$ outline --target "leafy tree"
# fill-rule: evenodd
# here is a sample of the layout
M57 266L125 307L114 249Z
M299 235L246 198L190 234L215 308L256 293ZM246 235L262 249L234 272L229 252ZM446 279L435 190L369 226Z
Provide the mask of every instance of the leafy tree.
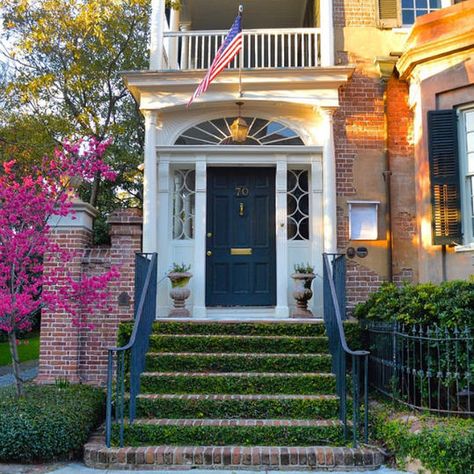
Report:
M148 27L150 0L0 0L4 30L1 47L9 66L7 83L2 101L4 105L0 118L0 158L6 160L13 157L27 167L66 138L81 136L92 136L101 141L110 136L115 136L115 142L109 149L105 159L118 173L115 187L109 186L104 189L106 196L99 201L100 178L96 177L91 185L82 191L92 205L107 203L107 209L99 209L105 213L111 208L130 204L130 197L135 205L140 199L140 182L136 168L141 160L144 137L143 122L136 104L123 83L120 71L142 69L146 68L148 61ZM118 188L122 190L122 194L114 192Z
M67 268L67 263L75 256L72 252L57 245L51 237L48 223L53 216L66 216L71 210L72 183L78 179L93 180L99 173L107 179L114 179L115 175L101 158L108 144L91 139L87 142L65 144L63 150L57 150L51 158L45 157L40 165L33 167L28 174L19 174L14 160L3 163L3 171L0 175L0 330L7 333L8 337L18 398L23 395L23 383L20 373L17 345L17 332L31 330L34 315L44 306L59 309L71 315L73 325L90 327L86 316L107 308L107 284L118 275L114 268L103 274L77 280L62 271L43 272L45 258L57 259L63 263L62 268Z

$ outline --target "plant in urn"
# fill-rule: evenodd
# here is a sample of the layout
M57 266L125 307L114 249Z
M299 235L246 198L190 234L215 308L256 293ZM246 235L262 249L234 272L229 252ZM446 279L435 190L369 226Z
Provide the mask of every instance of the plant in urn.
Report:
M173 263L173 265L167 277L170 279L172 287L170 291L170 295L174 303L174 307L169 314L170 317L189 317L190 313L188 309L186 309L185 304L186 299L191 295L191 290L187 287L192 275L189 271L192 266L189 265Z
M313 313L308 308L308 301L312 298L313 294L311 287L312 282L315 277L314 268L309 264L302 264L294 265L295 272L291 276L294 281L294 287L293 296L296 302L296 307L292 312L292 318L309 318L313 317Z

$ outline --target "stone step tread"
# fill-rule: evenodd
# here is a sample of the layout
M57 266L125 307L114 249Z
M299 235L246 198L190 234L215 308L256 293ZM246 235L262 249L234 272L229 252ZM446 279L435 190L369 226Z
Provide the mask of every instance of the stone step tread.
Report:
M237 318L221 319L213 319L211 318L201 319L190 317L171 318L167 317L158 317L153 321L156 323L182 323L200 325L231 324L246 324L250 325L255 324L265 324L272 325L277 324L292 325L307 324L324 325L324 319L316 317L310 318L273 319L266 318L258 319L250 319L243 317L241 319Z
M183 376L190 377L229 377L242 378L265 377L305 377L309 376L314 377L320 377L335 378L334 374L327 372L291 372L293 373L273 372L142 372L142 376L151 377L179 377Z
M261 340L276 339L280 340L293 339L309 340L320 339L327 339L327 335L310 336L288 335L248 335L220 334L179 334L157 333L152 333L152 336L155 336L171 338L206 338L229 339L257 339Z
M230 401L237 400L235 401L273 400L306 400L310 401L327 400L337 400L340 398L336 395L290 395L272 395L240 394L140 394L137 398L152 400L158 400L162 399L171 400L209 400L222 401L220 400Z
M293 469L313 469L332 471L337 470L352 471L371 470L380 467L384 460L384 454L379 449L318 446L301 447L259 446L252 447L238 446L153 446L113 448L106 448L102 437L91 440L85 447L84 454L85 464L90 467L103 468L135 469L139 467L149 469L155 466L173 467L178 466L187 468L194 467L204 469L225 467L239 469L247 469L251 468L264 469L271 467L284 470Z
M327 427L342 426L342 421L335 419L314 420L278 419L172 419L143 418L134 420L134 424L141 425L170 426L215 426L219 427L228 426L251 427L313 427Z
M192 357L237 357L270 358L270 357L277 358L331 358L331 354L317 353L250 353L214 352L210 353L190 352L156 352L148 352L147 355L153 357L177 357L181 356Z

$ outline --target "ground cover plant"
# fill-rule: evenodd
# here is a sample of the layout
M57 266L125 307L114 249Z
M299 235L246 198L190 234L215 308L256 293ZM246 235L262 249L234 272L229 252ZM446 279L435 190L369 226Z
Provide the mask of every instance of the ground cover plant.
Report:
M446 418L410 413L400 406L384 403L378 403L371 408L371 432L374 440L385 448L392 455L399 466L404 467L409 459L420 460L424 468L428 469L434 474L466 474L474 472L474 419L465 419L453 417Z
M15 392L12 388L5 388L0 390L0 462L20 462L24 463L71 459L80 453L91 432L103 420L104 404L105 397L102 390L87 386L59 383L55 385L43 386L25 385L25 397L18 399Z

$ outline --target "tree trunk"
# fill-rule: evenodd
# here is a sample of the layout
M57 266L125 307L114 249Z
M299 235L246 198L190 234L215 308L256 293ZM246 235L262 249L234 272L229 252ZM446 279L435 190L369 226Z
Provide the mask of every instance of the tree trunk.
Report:
M19 357L18 352L16 332L15 330L11 331L8 336L9 342L10 352L12 360L12 365L15 381L17 398L20 398L24 396L23 384L23 380L21 378L21 374Z
M100 175L101 174L97 173L93 180L91 193L89 203L90 204L94 207L96 207L98 198L100 182Z

